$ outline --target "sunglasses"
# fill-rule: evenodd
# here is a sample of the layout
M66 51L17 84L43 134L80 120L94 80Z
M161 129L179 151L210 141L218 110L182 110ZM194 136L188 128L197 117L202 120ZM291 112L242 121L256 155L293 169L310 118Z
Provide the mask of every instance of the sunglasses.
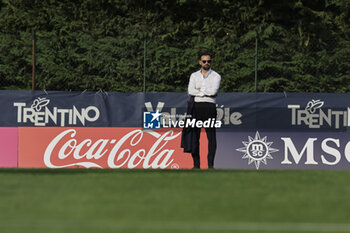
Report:
M206 63L210 64L211 62L211 60L202 60L202 63L206 64Z

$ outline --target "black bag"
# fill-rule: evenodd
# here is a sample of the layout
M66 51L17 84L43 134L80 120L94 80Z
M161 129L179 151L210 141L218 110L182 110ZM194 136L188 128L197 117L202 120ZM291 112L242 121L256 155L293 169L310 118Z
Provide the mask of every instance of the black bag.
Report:
M182 130L181 141L181 148L183 148L185 153L192 153L194 150L194 144L192 143L194 135L193 128L190 127L184 127ZM186 121L187 119L191 119L193 116L193 110L195 102L194 101L194 96L191 96L188 102L187 103L187 116L185 120L185 126L186 126Z

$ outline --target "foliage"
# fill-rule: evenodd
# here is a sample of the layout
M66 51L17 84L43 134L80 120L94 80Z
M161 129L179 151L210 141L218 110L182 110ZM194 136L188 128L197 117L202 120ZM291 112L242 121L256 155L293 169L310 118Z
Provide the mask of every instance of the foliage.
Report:
M348 92L350 88L350 2L346 0L295 0L278 2L271 0L220 1L199 0L105 0L54 1L2 0L0 4L0 89L31 89L32 46L31 31L36 30L36 89L61 90L142 91L145 76L146 91L186 91L189 75L198 69L198 52L205 50L214 53L213 68L222 75L221 91L255 91L255 74L256 38L258 43L258 80L257 91L270 92L282 91L293 92Z

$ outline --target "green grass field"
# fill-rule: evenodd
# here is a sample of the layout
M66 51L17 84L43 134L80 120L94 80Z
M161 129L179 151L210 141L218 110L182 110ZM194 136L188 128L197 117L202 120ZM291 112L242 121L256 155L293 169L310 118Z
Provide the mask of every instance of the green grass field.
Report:
M46 170L0 169L0 232L41 233L62 232L66 233L75 232L145 232L149 233L168 232L299 232L350 232L350 171L243 171L221 170L206 171L114 170Z

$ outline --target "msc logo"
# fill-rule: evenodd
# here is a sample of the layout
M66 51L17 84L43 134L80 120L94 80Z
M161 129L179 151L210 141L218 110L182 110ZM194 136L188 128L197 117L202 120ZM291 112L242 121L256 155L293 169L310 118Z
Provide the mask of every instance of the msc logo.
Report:
M249 143L249 147L247 147L247 150L252 157L256 159L258 159L266 156L266 152L268 151L267 145L262 143L258 141L255 142L250 144Z
M144 112L143 117L143 128L148 129L159 129L161 127L160 120L161 113L157 110L157 112Z
M271 148L271 146L273 142L267 142L267 137L261 138L260 137L259 132L256 132L256 134L254 138L250 137L251 136L248 137L249 141L244 141L242 142L245 147L237 149L236 150L244 153L243 159L248 159L248 164L254 163L256 167L256 169L259 169L260 165L261 162L265 164L266 166L267 162L267 159L273 159L273 158L270 153L276 152L279 150L277 149Z

